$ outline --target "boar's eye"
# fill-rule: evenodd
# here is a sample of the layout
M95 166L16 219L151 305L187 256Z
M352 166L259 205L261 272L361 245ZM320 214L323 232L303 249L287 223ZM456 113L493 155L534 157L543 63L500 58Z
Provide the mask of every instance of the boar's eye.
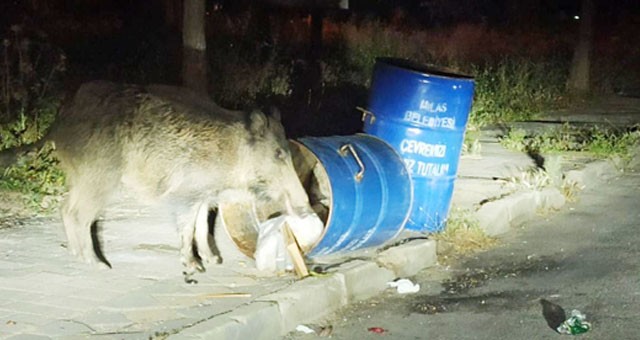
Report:
M287 152L283 149L281 148L277 148L276 151L276 155L275 153L276 159L281 160L285 160L287 156Z

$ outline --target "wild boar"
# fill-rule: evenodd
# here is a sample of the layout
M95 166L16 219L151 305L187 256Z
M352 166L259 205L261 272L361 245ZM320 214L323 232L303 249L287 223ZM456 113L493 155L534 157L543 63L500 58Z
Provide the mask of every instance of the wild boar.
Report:
M174 212L181 235L181 259L188 273L205 269L193 252L206 263L219 261L209 245L208 225L196 222L204 220L209 209L228 202L250 202L271 208L273 214L284 213L305 214L311 212L307 195L296 175L292 162L287 139L277 113L269 116L259 111L245 112L225 110L208 99L181 88L166 86L139 86L97 81L82 85L68 104L63 107L51 131L43 140L54 141L56 155L66 176L68 193L61 207L63 221L70 251L88 263L103 263L95 252L90 228L110 200L122 189L136 194L142 201L152 204L164 204Z

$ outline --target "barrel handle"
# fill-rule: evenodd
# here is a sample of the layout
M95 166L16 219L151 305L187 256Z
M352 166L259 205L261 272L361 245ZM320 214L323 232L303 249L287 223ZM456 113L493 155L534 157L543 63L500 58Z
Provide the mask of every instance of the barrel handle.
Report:
M347 151L351 153L354 158L360 169L356 174L354 177L358 183L359 182L360 182L364 176L365 168L365 167L354 147L350 144L344 144L344 145L340 147L339 152L341 156L345 157L347 153Z
M372 112L359 106L355 108L363 113L362 114L361 120L364 122L366 121L367 116L371 116L370 120L370 124L372 124L375 122L376 118L373 112Z

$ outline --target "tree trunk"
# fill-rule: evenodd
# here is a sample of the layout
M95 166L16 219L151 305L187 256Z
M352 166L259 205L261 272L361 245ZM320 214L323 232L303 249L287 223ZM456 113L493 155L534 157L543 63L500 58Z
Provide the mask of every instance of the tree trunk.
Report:
M590 59L593 30L593 20L595 12L594 0L582 0L581 9L581 20L580 24L578 42L574 51L573 57L570 68L570 72L567 84L567 91L577 94L587 94L590 90Z
M206 45L205 32L205 0L184 0L184 6L183 29L182 35L183 39L183 59L182 78L184 86L200 93L207 93L208 84L207 79Z

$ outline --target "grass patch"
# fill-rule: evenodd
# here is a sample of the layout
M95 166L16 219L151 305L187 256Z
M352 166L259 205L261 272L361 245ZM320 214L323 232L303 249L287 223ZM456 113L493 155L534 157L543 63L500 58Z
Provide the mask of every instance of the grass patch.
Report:
M506 185L514 189L522 188L530 190L540 190L548 186L552 183L551 178L547 172L543 169L535 167L530 167L520 171L518 175L506 178Z
M17 117L4 124L0 124L0 150L7 149L25 144L31 144L42 138L46 131L55 120L60 103L59 97L48 97L40 100L35 107L28 112L22 107L17 114Z
M473 217L469 211L453 208L448 216L446 227L443 232L433 235L433 238L438 241L439 247L439 255L444 263L450 256L461 256L487 249L497 244L497 238L489 236L480 227L477 220Z
M574 126L566 123L559 128L539 133L529 133L522 129L512 129L500 139L500 143L505 147L512 150L523 152L550 153L567 152L582 152L601 159L612 158L620 158L626 161L631 159L632 148L640 142L640 127L636 126L628 129L619 129L599 126L585 127Z
M576 202L578 199L578 195L584 188L584 186L574 181L568 180L564 180L560 188L561 193L563 194L567 201L572 202Z
M14 191L22 193L27 207L39 211L49 211L56 207L64 190L64 176L61 170L57 166L58 162L52 155L54 149L51 143L46 143L42 148L35 150L24 155L19 158L17 163L5 169L0 179L0 189Z
M61 100L59 80L66 70L66 57L61 51L36 34L19 25L14 25L4 34L2 50L0 56L0 151L22 145L34 143L42 137L55 119ZM24 197L27 208L37 211L46 211L55 207L63 190L64 178L61 171L57 167L57 161L52 157L53 147L49 143L45 146L19 157L17 163L1 170L0 179L0 189L19 193Z
M476 82L474 103L469 118L469 126L474 127L481 127L488 124L528 120L540 113L556 106L565 93L564 86L566 79L566 64L553 60L533 61L522 58L513 58L494 63L487 63L479 65L470 65Z

